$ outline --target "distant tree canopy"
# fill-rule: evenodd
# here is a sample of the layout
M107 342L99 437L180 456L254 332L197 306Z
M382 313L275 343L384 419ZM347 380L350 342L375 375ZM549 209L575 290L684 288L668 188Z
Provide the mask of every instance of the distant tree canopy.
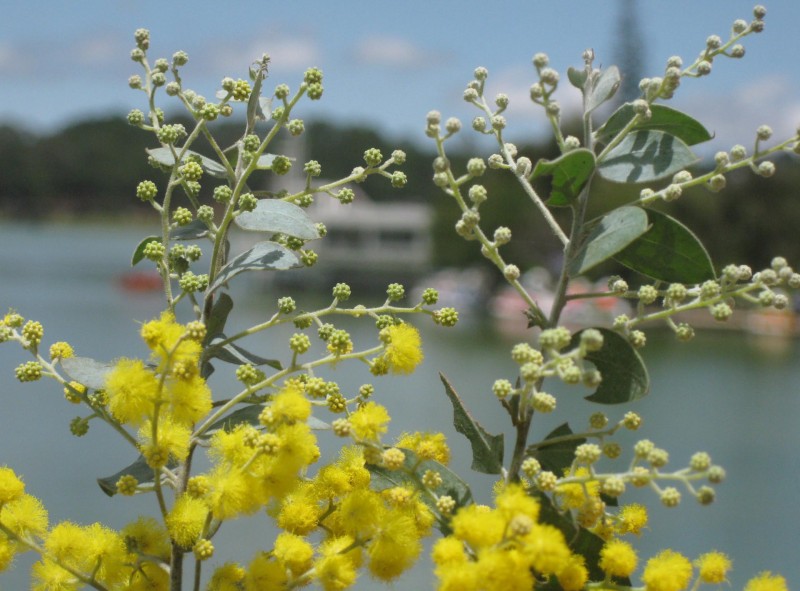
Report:
M145 178L158 182L164 178L147 164L144 149L156 145L153 136L129 125L122 116L77 122L51 134L38 136L10 126L0 126L0 215L7 218L24 218L86 215L127 216L147 212L148 208L134 197L136 185ZM702 236L718 266L733 262L762 266L768 264L770 253L778 253L800 265L800 242L795 236L800 223L800 167L794 158L778 159L774 178L764 179L744 170L729 177L727 189L716 195L698 187L665 208ZM362 186L374 200L409 200L430 203L434 211L435 264L442 265L469 265L481 259L477 248L466 248L453 230L459 209L436 189L431 183L433 151L409 142L395 142L370 128L318 121L307 123L305 153L321 163L324 177L344 176L361 163L364 150L376 146L387 156L397 147L407 152L407 186L400 190L391 188L385 179L370 178ZM490 234L499 225L510 227L514 238L505 248L509 259L524 268L536 264L547 264L560 255L560 248L509 173L489 170L480 182L488 188L489 200L481 209L481 225ZM604 205L636 199L636 194L621 194L615 185L600 182L594 187L595 215L603 213ZM214 134L224 146L236 141L242 126L231 122L215 122ZM520 153L533 159L555 157L556 149L553 143L519 146ZM456 170L463 170L466 158L455 155L452 164Z

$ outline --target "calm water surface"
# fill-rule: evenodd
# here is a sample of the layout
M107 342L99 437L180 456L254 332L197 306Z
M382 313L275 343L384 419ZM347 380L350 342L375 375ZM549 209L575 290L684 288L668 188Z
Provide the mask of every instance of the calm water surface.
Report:
M632 407L646 419L642 430L624 444L645 436L669 450L673 468L683 467L693 452L706 449L728 472L728 480L718 488L718 500L708 508L686 499L678 509L662 509L649 491L635 491L626 498L647 503L651 508L651 528L636 542L643 560L666 546L693 557L712 548L727 552L734 560L733 590L761 570L779 571L789 578L791 589L800 584L799 549L800 506L794 497L800 487L800 348L797 341L782 343L759 342L740 335L701 334L692 344L679 345L666 335L652 333L645 354L653 385L651 394ZM133 247L153 228L1 224L0 229L0 311L13 307L26 317L44 322L46 343L68 339L79 354L102 360L147 354L137 335L138 323L159 314L162 304L159 295L125 293L114 280L127 270ZM14 367L27 359L15 345L2 345L0 357L0 465L9 465L24 476L29 492L43 499L54 522L68 518L86 524L97 520L119 528L139 513L152 513L151 497L109 499L96 487L95 478L113 473L133 458L132 452L100 424L93 424L88 435L80 439L70 436L67 424L82 410L67 403L52 381L20 385L13 377ZM451 427L452 414L437 374L443 371L489 431L509 433L506 416L491 396L491 382L500 377L513 378L514 365L507 356L512 343L480 326L445 331L426 322L422 326L426 357L423 366L411 377L374 379L362 366L346 365L325 376L338 381L344 392L354 392L361 383L375 382L378 400L390 407L393 435L409 429L444 430L453 446L455 471L469 475L469 445ZM273 533L266 518L252 518L223 527L217 539L217 560L248 559L252 548L267 547ZM232 325L243 328L272 315L278 294L265 292L257 283L245 281L233 294L236 304ZM535 427L541 436L568 419L575 429L582 429L589 414L599 408L581 399L586 391L559 388L559 409ZM285 358L287 331L277 336L254 335L250 348ZM27 589L29 559L22 557L13 572L0 576L0 589ZM396 589L431 589L430 567L423 561L419 568L392 586ZM347 323L357 345L370 346L377 338L369 322ZM216 393L235 389L230 366L220 366L212 379ZM491 478L471 475L478 499L486 502ZM322 295L292 293L302 309L320 305ZM628 407L605 409L616 421ZM365 577L358 589L380 588ZM376 298L364 297L364 304L379 304Z

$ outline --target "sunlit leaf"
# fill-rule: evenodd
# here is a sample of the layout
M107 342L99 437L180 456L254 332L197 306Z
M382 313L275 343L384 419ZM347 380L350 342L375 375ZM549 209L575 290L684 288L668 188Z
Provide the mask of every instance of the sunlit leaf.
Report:
M619 88L621 79L619 71L617 67L612 65L600 73L599 77L595 79L590 93L586 100L585 112L590 113L607 101L612 98Z
M84 357L71 357L61 361L62 368L72 380L76 381L92 389L98 390L105 387L106 377L113 369L115 365L111 363L100 362L90 358Z
M688 228L672 217L655 210L646 210L650 226L648 230L620 252L613 258L631 269L657 280L690 284L700 283L715 278L714 266L708 253L702 243Z
M215 178L226 178L227 174L225 167L218 162L191 150L186 150L183 156L184 161L190 156L199 159L201 166L206 173ZM157 162L165 166L171 167L175 164L175 160L172 150L167 147L159 147L145 150Z
M660 180L686 168L696 162L697 158L683 141L673 135L657 130L641 130L630 133L617 145L610 150L598 163L598 173L608 180L621 183L642 183Z
M646 212L641 208L633 206L623 206L612 211L597 222L592 229L583 245L569 263L569 274L574 277L584 273L600 263L612 257L623 249L648 230L648 220Z
M193 240L207 236L209 230L207 224L200 220L196 219L183 226L178 226L170 230L170 237L174 240Z
M551 192L547 203L552 206L568 206L577 198L594 171L595 167L595 155L588 149L577 149L566 153L553 161L539 160L533 170L532 178L536 179L544 177L551 177Z
M646 120L641 120L634 126L633 130L658 130L677 137L689 146L708 141L713 137L701 123L684 113L667 106L656 104L650 105L651 117ZM600 143L607 143L621 131L634 117L634 111L631 103L626 103L617 110L595 134L596 141Z
M489 434L471 415L452 386L444 375L440 373L440 377L445 387L445 391L452 404L454 412L454 426L457 432L461 433L470 441L473 455L472 469L478 472L489 474L498 474L502 472L504 447L503 434L495 435Z
M279 233L305 240L319 239L319 234L314 224L304 209L292 203L276 199L260 199L253 211L243 213L235 218L235 223L244 230Z
M567 71L568 79L572 85L582 91L584 90L585 84L588 77L588 73L584 68L578 69L573 67L569 67Z
M249 250L242 253L232 260L220 270L212 285L208 287L209 292L215 290L235 276L245 271L260 270L284 270L302 266L294 252L283 246L273 242L266 241L258 243Z

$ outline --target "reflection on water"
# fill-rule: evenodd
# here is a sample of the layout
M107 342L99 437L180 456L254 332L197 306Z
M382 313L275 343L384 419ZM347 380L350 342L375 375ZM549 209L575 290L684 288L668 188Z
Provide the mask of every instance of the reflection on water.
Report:
M696 450L705 450L728 471L728 481L718 488L718 499L711 507L701 507L687 499L678 509L661 508L651 491L631 491L629 498L652 506L652 526L637 542L642 559L667 546L693 557L712 548L728 552L734 560L733 589L741 588L748 577L766 568L797 579L796 559L800 510L792 494L800 488L800 391L799 342L789 340L777 354L742 336L701 334L693 343L682 345L653 331L644 353L652 378L653 392L633 406L646 419L641 432L625 436L626 447L643 436L670 450L671 466L682 467ZM138 323L159 313L162 302L157 295L121 292L113 279L126 271L134 245L152 229L2 225L0 234L0 311L13 306L25 316L43 321L46 343L67 338L80 354L103 360L148 353L137 337ZM4 345L0 354L2 410L0 417L0 465L7 464L23 474L29 491L45 500L53 522L68 518L85 523L101 521L115 527L154 508L149 497L110 499L101 494L94 478L112 473L132 458L132 452L99 423L82 440L69 435L68 422L82 410L68 404L53 383L18 384L13 378L13 368L26 359L15 346ZM491 382L500 377L514 378L514 365L507 354L512 344L480 326L449 330L421 322L426 356L423 366L412 376L374 379L362 365L344 365L325 376L338 381L344 392L354 392L362 382L375 382L378 399L391 409L393 435L409 429L444 430L453 446L455 471L469 475L469 445L451 428L452 413L437 374L444 372L488 430L510 434L505 413L491 397ZM272 538L266 517L228 524L220 533L216 559L247 558L248 548L263 547ZM552 416L537 417L536 432L540 437L567 419L578 429L598 407L582 400L583 390L552 387L560 406ZM266 293L246 281L236 289L233 325L242 329L272 314L278 294ZM268 356L285 357L290 328L280 334L252 336L251 347ZM13 573L0 576L0 589L27 589L27 559L22 557ZM393 588L431 589L430 568L424 563ZM370 322L347 322L357 345L370 346L377 338ZM235 387L229 366L219 365L211 383L221 396ZM478 499L486 503L492 478L470 474ZM320 295L293 294L302 309L319 305ZM610 407L607 411L613 421L628 408ZM358 588L376 588L368 578Z

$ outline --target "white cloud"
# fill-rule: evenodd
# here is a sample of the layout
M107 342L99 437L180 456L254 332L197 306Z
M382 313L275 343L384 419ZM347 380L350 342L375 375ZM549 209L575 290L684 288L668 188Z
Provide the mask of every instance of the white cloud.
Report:
M304 70L311 66L320 65L322 54L312 34L303 34L288 36L268 32L256 38L245 38L223 44L214 47L214 51L202 58L212 63L214 67L233 77L235 71L239 71L243 64L248 64L258 59L265 53L270 56L272 67L283 71Z
M356 61L362 64L403 68L421 67L430 63L432 55L408 39L395 36L377 36L373 35L360 40L354 49L354 56Z
M697 93L680 97L673 105L701 122L716 138L711 142L713 151L729 149L733 144L743 144L749 149L753 143L757 126L764 124L769 125L774 131L775 139L784 139L792 135L800 122L800 104L796 87L788 76L777 74L757 79L728 93L710 92Z

